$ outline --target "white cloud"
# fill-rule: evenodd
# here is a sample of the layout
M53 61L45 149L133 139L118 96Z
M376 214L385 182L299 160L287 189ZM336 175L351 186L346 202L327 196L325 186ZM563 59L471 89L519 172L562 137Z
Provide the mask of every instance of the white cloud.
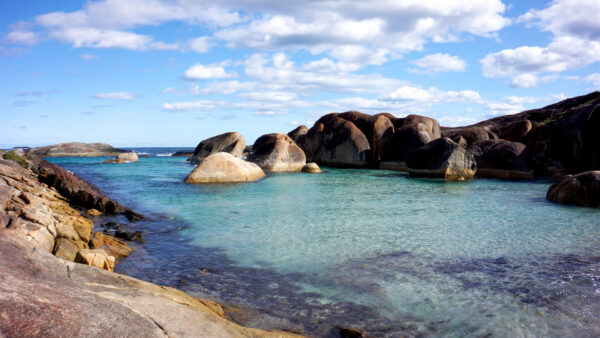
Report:
M99 59L98 56L90 54L82 54L81 57L81 59L86 60L95 60Z
M454 127L470 125L476 123L477 121L476 119L471 117L457 116L444 116L437 118L437 119L441 126L452 127Z
M528 96L509 96L504 99L510 104L514 105L531 104L540 101L540 97Z
M132 93L126 92L109 92L107 93L98 93L93 95L94 98L104 99L123 100L131 100L137 97L137 95Z
M216 65L210 65L194 64L192 67L185 71L184 76L186 79L195 80L200 80L217 79L228 78L233 75L227 73L223 67Z
M600 73L593 73L591 74L590 74L584 78L583 77L583 81L591 83L597 88L600 89Z
M476 102L480 100L480 96L478 92L472 90L454 91L442 91L434 87L432 87L425 89L417 87L403 86L393 92L383 96L382 99L388 101L414 101L431 103L452 102Z
M39 40L38 36L35 32L24 30L18 29L14 30L7 34L4 40L6 43L26 45L32 45L36 44Z
M188 49L199 53L207 53L211 45L210 38L211 37L198 37L200 38L191 39L188 43Z
M249 93L238 94L238 98L251 101L279 102L286 102L294 100L297 98L297 95L293 93L283 92L247 92Z
M546 47L534 46L523 46L512 49L506 49L499 52L489 54L481 60L483 73L486 77L512 77L511 85L518 87L536 87L538 82L536 76L541 73L558 73L567 70L581 68L600 61L600 21L589 13L600 13L600 2L595 0L555 0L544 10L532 10L520 17L517 21L528 23L539 27L543 30L552 32L554 36L552 41ZM547 82L553 79L546 78Z
M435 54L431 54L424 57L416 60L413 63L420 69L413 70L414 72L421 73L437 72L460 71L464 71L466 68L466 62L457 56L453 56L446 54L437 53Z

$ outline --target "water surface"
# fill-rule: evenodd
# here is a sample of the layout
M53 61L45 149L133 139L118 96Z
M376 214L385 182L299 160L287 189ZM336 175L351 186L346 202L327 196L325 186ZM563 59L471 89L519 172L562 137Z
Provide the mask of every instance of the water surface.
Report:
M394 171L326 169L324 174L269 174L267 178L253 183L217 185L187 185L182 180L193 169L183 158L150 157L131 164L100 164L105 158L56 158L52 160L95 184L120 202L150 216L149 220L131 225L144 230L148 243L118 265L117 271L155 282L181 288L194 294L257 309L256 315L237 318L246 324L268 328L292 329L323 336L335 325L363 328L375 336L419 335L464 336L600 336L600 210L557 205L544 200L550 181L507 182L498 180L478 179L468 182L452 183L431 179L415 179ZM151 154L172 152L148 149Z

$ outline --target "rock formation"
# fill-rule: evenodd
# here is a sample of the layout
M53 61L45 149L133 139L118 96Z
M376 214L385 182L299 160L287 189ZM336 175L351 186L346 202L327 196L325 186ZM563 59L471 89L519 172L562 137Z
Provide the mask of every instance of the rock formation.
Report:
M308 132L308 128L306 126L302 125L298 126L298 127L291 131L287 134L295 143L299 144L299 142L304 136Z
M138 162L138 155L134 152L125 152L127 153L122 153L118 155L117 155L115 159L109 159L104 161L103 163L131 163Z
M88 144L79 142L74 142L70 143L64 143L36 148L32 148L27 152L40 157L92 157L115 156L119 155L121 153L127 152L127 150L118 149L103 143L92 143Z
M223 183L246 182L255 181L265 176L264 172L259 166L254 163L248 162L236 157L229 153L222 152L211 155L203 159L199 164L184 180L187 183Z
M242 157L246 144L243 136L236 132L230 132L222 134L201 141L195 149L190 161L193 164L197 164L206 157L219 152L226 152L236 157Z
M523 179L533 179L533 171L529 167L526 146L522 143L496 139L476 142L469 147L469 151L474 154L478 168L477 175L484 177L497 178L514 180Z
M302 172L307 173L320 173L322 172L320 168L316 163L312 162L310 162L303 166L302 171Z
M304 153L288 135L281 133L265 134L257 139L253 146L252 153L247 156L247 161L255 163L265 171L276 172L294 172L301 171L306 162L306 157Z
M568 175L564 177L550 187L547 193L546 198L550 201L558 203L575 205L600 208L600 171L589 171L573 175Z
M410 175L417 177L432 177L443 178L451 181L472 179L477 171L477 167L474 156L463 147L448 138L440 138L426 144L410 153L406 161L406 165Z

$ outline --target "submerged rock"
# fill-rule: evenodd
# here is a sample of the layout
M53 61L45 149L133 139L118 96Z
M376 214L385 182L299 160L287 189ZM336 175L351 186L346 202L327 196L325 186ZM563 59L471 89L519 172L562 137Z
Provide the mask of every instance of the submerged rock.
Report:
M302 172L309 173L320 173L322 172L320 168L316 163L312 162L309 163L308 163L302 168Z
M406 164L410 175L417 177L434 177L443 178L447 180L463 180L472 179L477 171L477 167L474 156L463 147L448 138L440 138L429 143L413 151L407 158Z
M589 171L574 175L569 175L564 177L550 187L547 193L546 198L550 201L563 204L567 204L591 207L600 208L600 171Z
M220 152L225 152L237 157L242 157L246 144L243 136L236 132L230 132L222 134L201 141L196 147L190 160L192 164L197 164L205 158L213 154Z
M138 162L138 155L134 152L125 152L127 153L122 153L117 156L116 158L112 159L105 160L103 163L131 163Z
M245 161L228 153L222 152L211 155L203 159L197 167L185 178L184 182L189 183L223 183L246 182L257 180L265 176L264 172L259 166L254 163Z
M306 163L306 157L304 153L287 134L279 133L274 133L261 136L254 142L252 153L248 155L247 161L255 163L265 171L276 172L296 172L301 170Z

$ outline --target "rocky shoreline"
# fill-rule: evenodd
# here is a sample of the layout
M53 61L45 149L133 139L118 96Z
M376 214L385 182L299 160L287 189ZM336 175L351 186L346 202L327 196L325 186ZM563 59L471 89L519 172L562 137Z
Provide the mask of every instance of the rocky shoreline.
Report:
M93 222L86 214L123 215L133 221L143 216L111 200L92 185L69 172L34 155L28 154L23 156L8 156L0 161L0 334L10 337L35 336L106 336L183 337L187 336L280 337L294 336L284 332L269 332L240 326L228 320L222 306L213 302L194 298L180 291L111 272L117 257L126 256L131 250L126 242L99 232L94 234Z

